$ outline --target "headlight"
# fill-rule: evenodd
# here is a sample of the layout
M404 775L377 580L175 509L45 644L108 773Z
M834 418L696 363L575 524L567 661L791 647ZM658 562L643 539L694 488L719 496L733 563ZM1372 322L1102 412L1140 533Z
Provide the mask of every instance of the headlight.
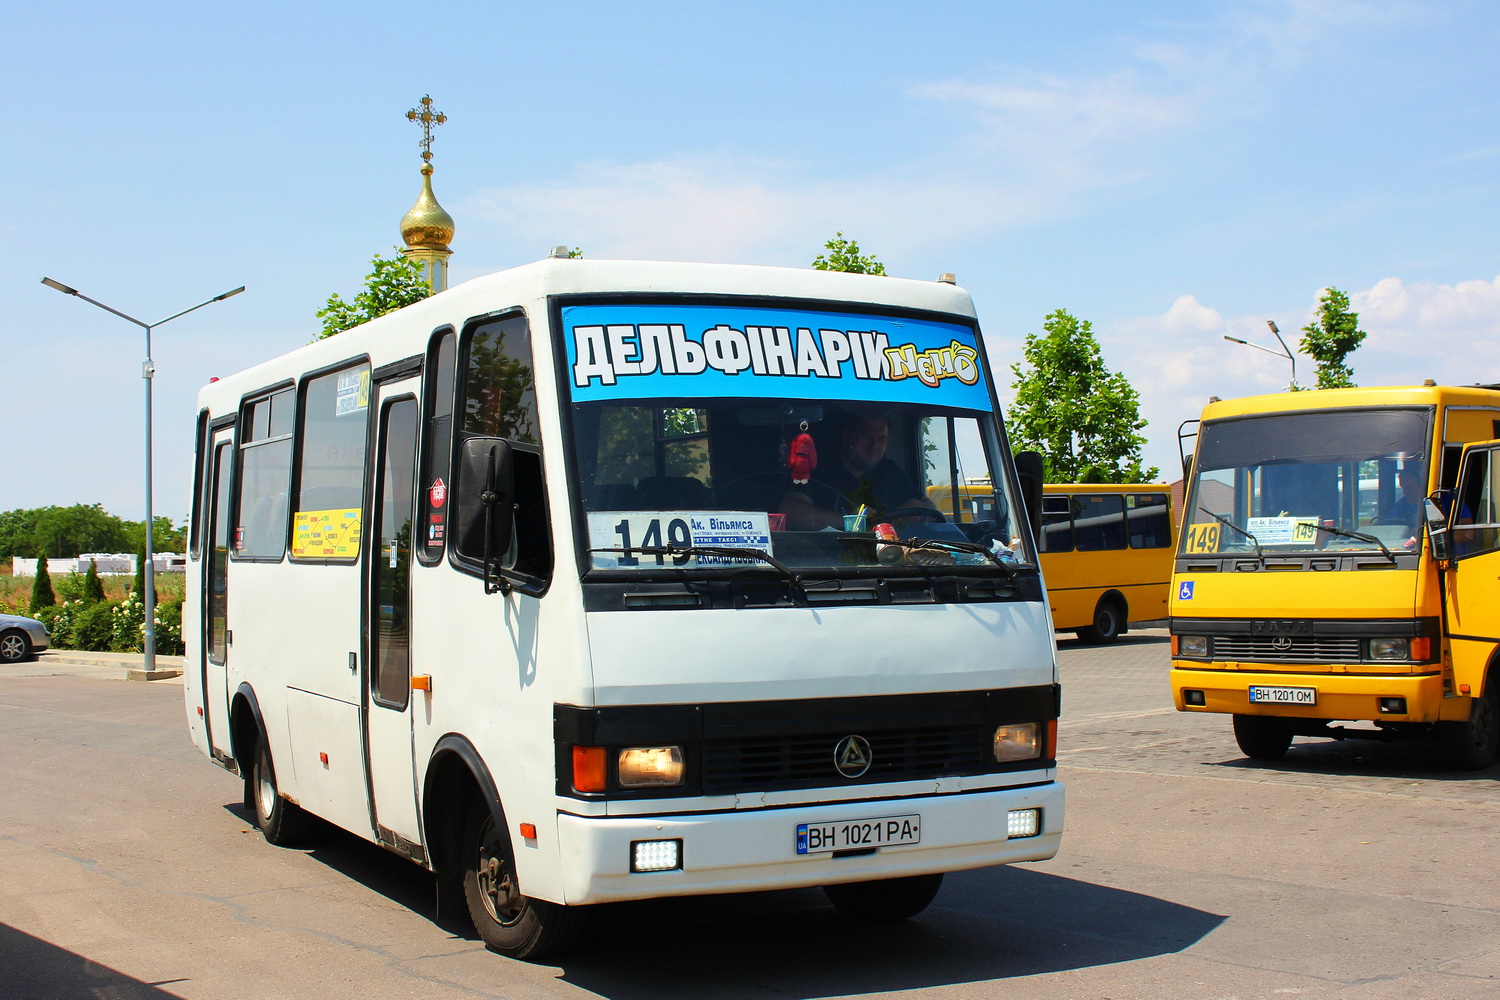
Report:
M993 744L994 759L1000 763L1032 759L1040 756L1039 728L1036 722L1001 725L995 730Z
M625 788L662 787L678 786L684 783L685 769L681 746L624 748L618 752L618 775L620 785Z
M1207 636L1182 635L1176 637L1177 643L1178 655L1196 657L1207 657L1209 653L1209 642Z
M1369 640L1369 658L1373 660L1405 660L1410 658L1409 644L1407 638L1378 638Z

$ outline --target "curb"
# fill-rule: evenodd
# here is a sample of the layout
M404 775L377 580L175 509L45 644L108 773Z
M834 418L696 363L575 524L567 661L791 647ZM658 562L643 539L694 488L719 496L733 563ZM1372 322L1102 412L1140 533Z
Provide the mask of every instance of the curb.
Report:
M155 656L155 670L147 671L144 667L144 655L140 653L118 653L65 650L47 650L37 654L36 661L43 664L82 666L125 670L128 680L149 681L180 678L185 667L185 658L180 656Z

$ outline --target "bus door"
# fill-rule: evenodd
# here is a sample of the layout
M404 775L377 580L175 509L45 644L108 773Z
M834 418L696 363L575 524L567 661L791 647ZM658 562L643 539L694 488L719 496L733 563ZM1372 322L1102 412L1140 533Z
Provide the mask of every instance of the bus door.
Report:
M367 773L372 817L378 841L408 854L421 855L413 756L410 587L416 447L419 418L418 379L408 378L378 386L376 397L379 417L374 445L374 487L370 495L371 511L365 522L374 528L375 535L365 547L365 677L362 703L365 723Z
M1500 638L1500 443L1491 442L1465 449L1461 475L1449 522L1452 568L1447 580L1450 640L1456 680L1473 685L1483 678L1490 656Z
M210 442L205 470L204 547L201 602L203 634L200 645L200 687L209 746L214 759L227 760L232 757L228 710L229 696L227 676L228 632L227 582L231 537L230 516L230 476L234 453L232 428L225 428L214 434ZM241 768L248 766L249 761L241 761Z

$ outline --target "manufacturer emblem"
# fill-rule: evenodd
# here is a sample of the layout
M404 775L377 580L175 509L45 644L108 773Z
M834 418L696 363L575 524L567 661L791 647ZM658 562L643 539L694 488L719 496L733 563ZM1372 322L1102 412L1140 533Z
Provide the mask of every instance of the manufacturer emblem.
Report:
M1283 651L1290 650L1293 644L1291 638L1286 636L1275 636L1271 642L1272 648L1278 651Z
M862 776L871 766L873 755L869 742L863 737L858 735L850 735L839 741L834 752L834 764L839 773L848 778L856 778Z

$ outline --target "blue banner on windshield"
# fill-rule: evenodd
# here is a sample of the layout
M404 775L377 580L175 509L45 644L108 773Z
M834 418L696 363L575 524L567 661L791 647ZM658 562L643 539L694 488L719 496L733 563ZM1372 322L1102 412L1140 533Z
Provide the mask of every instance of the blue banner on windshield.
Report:
M561 310L573 400L578 402L679 397L704 398L753 397L908 403L989 411L991 403L972 326L901 317L742 306L622 303L567 306Z

